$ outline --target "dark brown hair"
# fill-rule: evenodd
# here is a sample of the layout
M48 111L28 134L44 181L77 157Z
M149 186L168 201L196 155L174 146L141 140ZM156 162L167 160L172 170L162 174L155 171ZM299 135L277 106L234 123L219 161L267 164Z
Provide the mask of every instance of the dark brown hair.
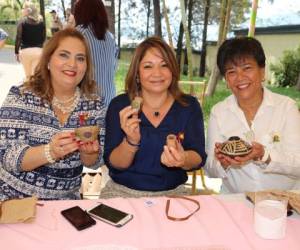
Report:
M75 38L81 41L84 46L86 51L86 55L87 67L86 72L79 86L81 93L87 97L92 98L96 93L96 84L92 77L93 77L93 70L91 62L91 58L89 49L84 37L80 32L72 28L68 28L55 33L51 39L44 45L42 54L39 63L36 68L34 74L28 81L24 83L24 88L32 91L39 96L45 100L51 103L54 93L54 91L51 83L51 79L50 72L48 68L48 64L53 54L63 40L67 38Z
M87 28L90 24L95 37L99 40L104 40L106 31L109 27L108 22L108 18L105 7L101 0L78 0L75 5L74 12L74 16L76 24L76 26L79 25L83 25L84 28Z
M178 65L173 51L165 41L159 37L154 36L146 39L141 43L137 47L135 51L126 77L125 84L125 90L131 100L139 93L140 89L140 84L137 79L139 78L139 66L141 61L145 55L148 50L155 48L161 53L163 59L166 63L172 74L172 79L171 84L169 87L169 91L176 101L184 105L186 105L183 92L180 90L178 82L180 75L179 67Z
M250 37L234 37L236 38L231 38L224 41L218 50L217 57L217 64L221 74L225 76L226 70L225 68L227 63L237 64L239 60L244 59L242 58L250 57L254 59L260 68L265 68L265 60L266 60L264 51L261 44L257 39Z

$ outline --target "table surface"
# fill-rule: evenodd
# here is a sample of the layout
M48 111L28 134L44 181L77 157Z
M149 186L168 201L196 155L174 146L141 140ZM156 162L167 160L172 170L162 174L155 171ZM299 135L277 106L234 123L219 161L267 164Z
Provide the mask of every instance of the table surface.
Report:
M166 197L131 199L118 198L105 200L40 201L44 206L37 206L37 214L33 223L9 224L0 224L0 248L13 250L42 249L61 250L59 249L94 250L98 249L115 250L121 249L130 250L136 249L201 250L207 249L214 250L245 250L252 249L271 250L284 249L293 250L300 249L299 239L300 235L300 216L296 214L288 218L286 237L280 240L265 240L256 235L253 228L253 205L246 201L243 195L219 195L205 196L192 196L200 202L201 207L199 211L186 221L174 221L168 220L165 214ZM96 225L82 231L78 231L61 216L60 211L76 205L86 209L96 206L99 201L132 214L135 218L123 227L117 228L97 220ZM170 214L177 217L185 216L195 209L195 204L185 200L171 198Z

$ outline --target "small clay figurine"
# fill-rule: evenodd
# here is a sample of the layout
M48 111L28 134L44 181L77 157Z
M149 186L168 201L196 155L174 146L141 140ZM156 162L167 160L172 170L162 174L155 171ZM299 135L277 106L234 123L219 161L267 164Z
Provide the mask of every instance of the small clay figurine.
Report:
M137 96L132 100L131 105L132 108L137 110L139 112L141 109L143 101L143 98L139 96Z
M166 139L166 144L168 147L172 147L177 148L177 142L178 144L177 137L177 136L173 134L169 134Z

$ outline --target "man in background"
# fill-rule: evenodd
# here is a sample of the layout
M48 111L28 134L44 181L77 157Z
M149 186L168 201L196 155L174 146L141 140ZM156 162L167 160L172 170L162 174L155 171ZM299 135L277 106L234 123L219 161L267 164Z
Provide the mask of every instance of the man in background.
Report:
M55 10L53 10L50 12L52 17L51 26L51 32L52 36L55 32L57 32L63 28L62 22L61 21Z

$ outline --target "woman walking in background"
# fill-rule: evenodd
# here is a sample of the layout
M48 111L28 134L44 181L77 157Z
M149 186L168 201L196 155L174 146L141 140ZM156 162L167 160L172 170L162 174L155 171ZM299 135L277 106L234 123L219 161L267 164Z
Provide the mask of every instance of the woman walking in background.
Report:
M42 51L43 44L45 40L46 33L45 29L45 25L35 6L26 2L23 7L23 12L24 17L20 21L17 28L17 31L15 47L15 53L17 61L21 62L23 66L25 73L26 79L33 75L35 68L40 58Z
M90 47L94 69L94 78L98 87L99 94L103 99L107 107L111 100L116 94L116 90L114 82L114 76L116 68L118 50L113 35L108 30L108 19L105 7L101 0L78 0L75 5L74 15L77 28L85 37Z
M8 35L4 30L0 28L0 50L3 46L4 47L6 39L7 39Z

